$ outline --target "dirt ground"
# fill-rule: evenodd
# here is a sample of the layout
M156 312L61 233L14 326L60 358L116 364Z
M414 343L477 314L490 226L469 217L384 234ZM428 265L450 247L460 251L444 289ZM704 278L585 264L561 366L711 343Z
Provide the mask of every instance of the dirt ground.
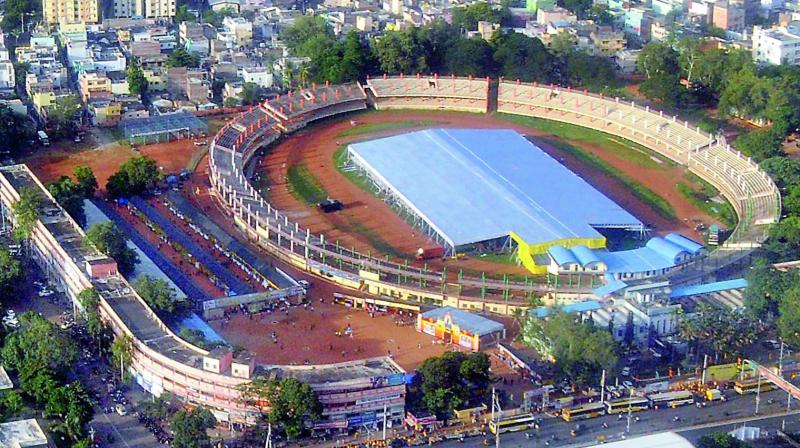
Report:
M77 165L87 165L91 167L97 179L101 189L104 189L108 178L118 170L119 166L129 159L137 155L147 156L156 160L163 173L176 173L187 167L193 152L198 149L194 145L192 140L178 140L171 142L138 146L136 152L127 146L115 143L94 147L90 141L85 145L74 145L70 143L65 143L61 146L54 146L46 152L42 151L29 157L24 161L40 178L45 183L54 181L65 175L71 175Z
M415 249L426 243L427 239L402 219L379 199L355 185L337 170L332 156L338 148L352 142L409 132L419 128L405 128L363 133L353 136L340 135L352 127L349 117L341 120L333 120L293 135L276 145L261 162L263 173L268 177L270 201L280 209L288 211L290 216L316 233L324 233L329 241L338 240L342 246L365 252L381 253L380 246L388 244L397 252L412 258ZM648 204L638 199L620 182L536 138L549 135L535 129L513 124L491 116L452 113L404 111L360 114L353 119L360 125L400 121L437 121L437 127L499 128L514 129L527 136L545 151L562 161L566 166L588 180L599 190L627 209L658 233L677 231L696 238L701 237L694 229L696 222L710 223L716 221L695 207L677 192L675 185L685 172L683 167L646 169L613 153L583 142L568 142L595 154L633 179L661 195L675 209L676 219L669 220L662 217ZM286 179L289 167L303 163L328 193L345 204L345 210L332 214L326 214L301 202L289 191ZM509 264L489 262L474 258L460 261L447 260L450 269L526 274L525 270Z
M353 309L331 303L331 299L312 294L312 304L306 309L299 307L290 308L287 312L262 313L250 319L245 314L234 314L227 323L221 320L210 321L210 325L230 343L244 346L256 354L259 363L282 364L328 364L389 355L405 369L413 369L426 358L439 355L448 349L428 335L415 331L412 323L416 321L407 315L403 318L395 315L376 315L372 318L366 311ZM352 330L352 337L344 335L348 325ZM277 336L273 341L272 332Z

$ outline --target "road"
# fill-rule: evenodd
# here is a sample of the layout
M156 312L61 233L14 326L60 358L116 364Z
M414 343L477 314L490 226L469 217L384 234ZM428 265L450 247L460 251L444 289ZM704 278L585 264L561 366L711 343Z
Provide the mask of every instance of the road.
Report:
M673 409L650 410L631 414L639 419L638 423L632 417L628 437L668 431L685 432L692 438L698 438L706 433L718 430L730 431L737 423L754 420L755 404L755 395L737 396L732 391L728 391L730 401L709 403L703 408L689 405ZM556 447L580 447L593 445L599 436L605 436L606 441L620 440L622 435L626 432L627 414L623 414L621 418L615 415L569 423L565 422L559 418L546 418L538 431L530 430L531 440L527 439L524 432L502 434L500 446L505 448ZM786 394L779 390L761 394L761 402L758 419L785 411L786 407ZM443 447L474 447L483 446L483 438L473 438L461 443L457 441L449 441L436 445ZM787 422L787 430L800 430L800 409L790 412ZM770 417L765 420L772 432L780 428L782 417ZM578 423L584 427L579 435L575 437L570 436L570 431ZM490 439L490 445L494 445L494 439ZM602 427L605 422L609 428ZM681 420L675 421L676 415Z

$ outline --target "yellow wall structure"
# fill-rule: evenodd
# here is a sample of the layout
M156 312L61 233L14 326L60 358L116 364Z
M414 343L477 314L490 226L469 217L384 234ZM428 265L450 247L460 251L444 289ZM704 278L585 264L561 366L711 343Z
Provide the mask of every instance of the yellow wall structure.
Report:
M606 237L586 238L572 238L549 241L545 243L536 244L532 245L527 243L515 232L511 231L510 236L517 244L517 256L521 262L531 273L541 275L547 273L547 265L537 265L533 257L537 255L546 253L549 247L556 245L562 246L566 248L571 248L578 245L583 245L591 249L600 249L606 247Z

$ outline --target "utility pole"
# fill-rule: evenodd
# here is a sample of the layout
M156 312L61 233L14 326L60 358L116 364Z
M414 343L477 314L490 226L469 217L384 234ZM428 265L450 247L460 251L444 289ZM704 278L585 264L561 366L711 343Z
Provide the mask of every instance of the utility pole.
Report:
M704 357L703 368L701 378L701 385L705 385L706 381L706 373L707 367L708 355L704 353Z
M384 441L386 440L387 436L387 406L385 403L383 411L383 432L382 437Z
M268 431L267 435L265 448L273 448L272 438L271 431L271 423L268 423Z
M605 391L605 387L606 371L605 368L602 372L601 378L601 382L600 386L601 386L600 402L604 404Z
M632 404L633 392L633 388L630 388L629 399L628 413L627 418L626 433L630 433L630 429L632 413Z
M759 411L760 399L760 393L761 379L762 377L760 372L758 372L757 391L755 402L755 414L757 415Z
M784 353L784 345L785 345L783 340L781 340L780 349L779 359L778 370L778 376L782 376L782 364Z
M492 402L491 417L491 421L494 425L495 441L495 448L500 448L500 433L498 425L498 421L500 417L500 413L502 410L500 407L495 388L493 386L492 391Z

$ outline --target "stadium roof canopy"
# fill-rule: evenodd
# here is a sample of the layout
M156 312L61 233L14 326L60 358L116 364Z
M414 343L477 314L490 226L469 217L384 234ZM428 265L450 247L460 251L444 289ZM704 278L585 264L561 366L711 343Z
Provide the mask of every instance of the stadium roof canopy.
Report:
M666 432L623 440L593 446L608 448L693 448L696 446L683 437L673 432Z
M481 336L505 330L503 324L481 316L459 309L452 307L442 307L422 313L421 317L425 319L435 321L442 320L449 315L453 323L463 330L475 335Z
M122 120L119 125L122 129L126 138L131 138L178 132L190 132L194 134L208 131L207 125L193 115L183 111L178 112L159 115L143 118L137 118Z
M603 238L595 228L617 228L640 230L644 227L639 220L515 131L478 129L430 129L349 145L349 156L385 193L422 220L452 248L508 236L512 232L529 245L583 238Z

